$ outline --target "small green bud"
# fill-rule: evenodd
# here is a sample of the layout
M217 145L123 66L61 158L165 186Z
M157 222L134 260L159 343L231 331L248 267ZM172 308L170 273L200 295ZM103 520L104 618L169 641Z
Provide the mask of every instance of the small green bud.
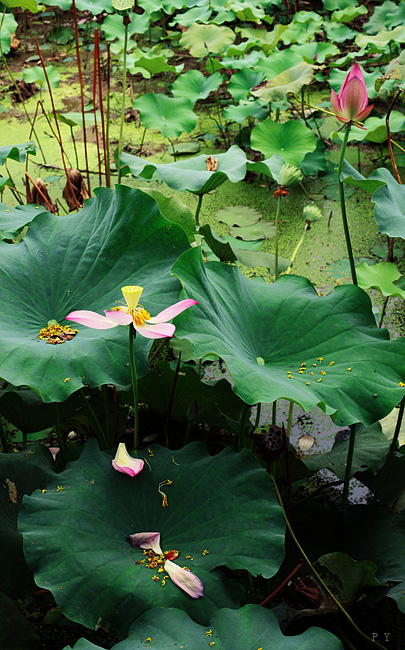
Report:
M317 221L323 218L323 215L321 211L317 206L313 205L308 205L304 206L303 211L304 220L312 223Z
M304 176L303 172L297 167L293 165L289 164L284 164L280 171L280 184L286 187L291 187L300 183Z

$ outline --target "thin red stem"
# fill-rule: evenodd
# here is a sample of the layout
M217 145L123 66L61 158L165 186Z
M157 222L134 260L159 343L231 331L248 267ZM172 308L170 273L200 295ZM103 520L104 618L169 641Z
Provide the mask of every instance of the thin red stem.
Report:
M81 106L83 126L83 137L85 158L85 162L87 174L88 190L89 196L91 193L90 177L89 168L87 146L87 139L85 121L84 100L83 81L81 65L81 61L79 49L78 28L75 0L72 1L73 10L75 31L76 53L77 61L80 85Z
M97 29L95 29L94 48L94 56L93 79L93 101L94 123L95 129L96 141L98 160L99 182L100 186L102 185L102 171L101 158L99 144L99 137L97 123L96 97L97 81L97 61L99 53L98 48L98 40L96 44L96 35Z
M298 564L293 570L277 588L268 596L260 603L260 606L263 606L281 590L291 579L304 564L304 560L302 559L301 558Z
M25 173L26 176L31 182L42 197L48 206L50 210L53 214L56 214L52 206L49 202L48 200L39 187L31 177L27 171Z
M104 118L103 98L102 93L102 80L101 75L100 52L98 30L99 29L95 29L95 44L97 41L97 49L98 55L97 59L98 67L98 74L99 96L100 112L102 131L103 151L104 155L105 175L105 183L107 187L110 187L109 170L109 162L107 158L106 138Z

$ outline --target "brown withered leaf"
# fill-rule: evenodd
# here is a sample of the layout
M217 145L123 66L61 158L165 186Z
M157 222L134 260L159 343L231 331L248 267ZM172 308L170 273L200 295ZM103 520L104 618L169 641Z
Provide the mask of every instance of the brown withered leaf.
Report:
M207 171L217 171L218 162L218 158L216 158L214 159L211 155L207 157L206 161L207 167Z
M79 170L73 168L69 170L68 175L71 186L70 186L68 180L64 188L62 195L69 207L69 211L75 211L77 207L82 208L85 200L89 197L82 174ZM72 194L71 187L74 193L74 197Z
M309 576L305 576L298 579L284 589L283 594L284 599L287 605L297 610L312 609L317 609L322 605L324 598L315 580Z
M13 104L21 102L20 95L21 95L23 101L25 101L35 94L37 90L35 83L28 83L23 80L24 79L20 79L16 81L17 88L18 86L19 94L17 91L13 83L9 88L10 91L13 91L11 95L11 100Z
M57 205L53 204L46 185L44 181L40 178L37 178L31 190L31 195L28 201L33 204L41 205L49 211L51 205L55 213L57 210Z

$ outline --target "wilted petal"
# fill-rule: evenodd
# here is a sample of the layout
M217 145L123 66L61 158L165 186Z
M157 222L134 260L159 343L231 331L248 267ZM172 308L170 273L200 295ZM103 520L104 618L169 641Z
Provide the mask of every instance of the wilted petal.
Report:
M164 565L165 570L168 574L173 582L193 598L197 599L204 595L204 588L202 583L196 575L187 570L182 568L171 561L167 560Z
M68 314L65 320L70 320L94 329L109 329L115 327L118 323L113 322L104 316L92 311L84 310L77 310L79 311L74 311Z
M158 324L167 322L189 307L195 304L198 304L198 302L192 299L186 299L176 303L157 314L156 316L148 319L148 323Z
M134 458L127 453L126 447L124 443L120 443L117 450L116 455L112 463L113 468L120 472L133 476L137 475L143 468L144 464L143 460Z
M162 555L162 551L160 545L160 532L143 532L130 535L131 545L134 546L138 546L143 549L152 549L157 555Z
M168 323L163 323L155 325L149 323L147 320L142 326L134 325L134 327L138 333L147 338L155 339L160 338L169 337L173 336L175 329L175 325Z
M131 323L133 319L131 315L123 311L116 310L112 311L108 311L104 310L104 312L109 320L113 322L117 325L127 325Z

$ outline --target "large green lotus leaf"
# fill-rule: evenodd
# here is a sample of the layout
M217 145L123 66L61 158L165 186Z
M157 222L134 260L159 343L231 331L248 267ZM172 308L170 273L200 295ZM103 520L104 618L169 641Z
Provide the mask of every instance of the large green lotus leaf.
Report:
M8 54L10 50L11 44L11 35L17 31L18 24L11 13L5 13L2 17L2 25L0 31L0 35L1 47L3 54Z
M371 587L384 587L384 585L375 579L375 575L377 568L376 563L365 560L361 561L354 561L349 555L339 552L334 552L323 555L316 562L318 570L321 566L321 571L325 581L341 604L346 608L355 602L365 591Z
M364 289L374 288L380 291L384 297L393 296L400 296L405 299L405 292L393 283L401 277L401 275L395 264L387 262L381 262L371 265L363 262L356 267L356 273L359 286Z
M374 8L374 12L364 27L365 31L370 34L376 33L382 29L388 29L405 23L405 4L402 3L398 4L389 0L385 0L383 4Z
M9 650L37 650L39 639L34 626L24 615L21 610L19 603L9 598L3 593L0 592L0 619L2 623L0 630L0 647Z
M261 218L258 222L252 225L240 227L241 226L231 226L229 230L231 236L240 238L246 241L255 241L259 239L264 239L273 237L275 233L275 226L274 222L269 222Z
M177 452L157 445L139 452L139 457L147 459L151 469L146 468L134 479L112 469L110 454L99 451L95 440L91 439L79 460L68 465L67 469L47 484L47 493L37 492L25 499L19 519L19 528L24 538L24 552L39 586L50 589L64 615L89 627L109 624L120 636L125 636L131 623L141 614L154 607L179 607L201 624L208 625L209 617L222 605L238 607L240 590L236 583L225 580L215 568L225 565L231 569L245 569L268 578L277 572L283 557L284 520L271 479L248 450L237 453L228 448L212 457L201 443L192 443ZM129 534L157 530L161 535L162 550L177 549L180 554L178 563L187 565L204 583L204 598L192 599L168 579L164 585L153 580L154 571L136 563L144 558L141 549L131 547ZM169 505L164 509L158 489L160 482L173 481L165 489Z
M350 22L360 15L367 14L367 8L362 5L360 6L350 7L340 10L336 10L332 13L331 20L337 22L348 23Z
M170 24L171 26L175 26L177 24L182 26L187 27L195 23L208 23L212 12L207 0L202 1L204 2L199 2L193 7L185 12L181 14L176 15Z
M120 157L121 166L124 174L129 173L149 179L155 174L154 181L158 175L171 189L186 191L200 195L204 194L214 189L227 180L235 183L243 179L246 174L246 154L237 145L233 145L227 152L220 154L212 154L212 157L218 159L217 171L207 171L207 154L168 164L157 164L123 152Z
M176 72L176 66L168 64L165 56L161 55L151 56L146 56L144 55L138 58L134 57L134 68L141 68L147 71L150 76L164 72Z
M357 430L355 436L355 443L351 476L357 472L361 472L370 467L375 474L382 467L390 444L383 432L380 423L378 422L368 427L362 427ZM331 450L326 452L309 454L305 457L300 455L301 459L309 469L314 470L325 468L334 472L338 478L343 480L345 475L347 460L349 440L344 440L338 439L334 444Z
M45 211L42 206L28 205L17 206L16 208L11 208L5 204L0 203L0 239L11 239L16 236L19 232L37 216Z
M48 90L48 84L46 78L45 73L42 67L35 66L37 67L24 68L23 73L23 78L26 83L34 83L41 86ZM46 66L46 71L49 82L51 89L55 89L59 86L60 76L54 65Z
M382 29L370 39L370 35L363 33L358 33L355 40L356 45L361 48L371 45L376 50L383 51L390 42L403 43L405 42L405 25L399 25L391 30Z
M313 152L307 153L300 165L301 169L305 175L318 175L320 171L326 172L327 168L327 165L325 157L325 144L321 138L316 138L316 148Z
M195 622L184 612L178 609L159 608L142 615L131 627L128 638L114 646L112 650L140 650L147 645L144 640L150 638L147 647L157 650L169 650L183 647L188 650L208 650L210 642L215 643L213 647L222 650L243 650L261 648L265 650L332 650L344 650L339 639L324 629L313 627L298 635L286 636L282 634L276 615L271 611L254 604L249 604L237 610L222 608L213 614L209 624L204 627ZM75 646L74 650L91 650L93 646Z
M357 187L372 194L379 188L389 183L393 178L390 172L385 168L379 168L376 170L367 178L360 173L344 159L342 174L341 172L341 180L346 183L352 186Z
M258 266L262 266L269 269L272 276L275 272L275 255L271 253L259 251L244 250L243 248L237 248L235 252L237 259L240 264L249 268L254 268ZM281 274L288 269L292 261L278 256L278 269Z
M114 14L106 17L102 25L102 31L103 29L107 41L114 41L118 38L118 43L115 44L114 49L117 54L124 48L124 37L123 18L118 14ZM130 15L131 21L128 26L128 38L130 39L138 34L143 34L148 31L150 22L150 17L148 13L138 14L131 12ZM133 47L134 43L130 41L129 43L129 47Z
M282 72L270 80L266 81L259 89L251 91L252 95L258 97L262 100L268 102L277 101L284 98L289 93L297 94L303 86L308 84L312 81L313 73L312 66L302 60L300 63Z
M342 24L330 23L325 23L323 27L326 33L327 38L329 42L336 43L342 43L347 40L351 40L355 38L356 32L351 29L346 25ZM355 52L353 56L357 56L357 52Z
M210 226L206 224L199 228L199 233L204 237L205 241L208 245L212 252L220 261L225 262L234 262L237 258L229 242L225 242L221 237L217 237L212 231Z
M291 121L284 123L278 123L268 119L263 122L255 126L251 134L251 144L252 148L263 153L267 159L276 153L283 157L286 163L299 166L306 154L315 150L316 146L316 138L314 133L301 122Z
M137 98L133 103L133 107L139 111L142 124L149 129L158 129L166 138L176 138L184 132L188 133L194 129L197 121L197 115L191 110L189 101L178 98L172 98L160 93L148 93Z
M228 45L234 42L235 38L235 34L232 29L222 26L212 25L193 24L188 30L183 33L180 39L180 45L189 50L191 55L195 57L200 57L207 56L208 53L213 54L222 54Z
M79 11L89 11L93 15L98 15L103 12L111 13L114 11L111 0L76 0L76 6Z
M231 75L227 88L228 92L238 101L246 99L251 89L261 83L264 76L264 72L256 72L251 69L243 69Z
M56 418L56 410L54 404L44 404L36 392L28 389L19 389L13 386L0 391L0 412L5 418L22 432L28 434L42 431L55 424Z
M381 233L386 234L390 237L400 237L405 239L405 186L398 183L390 174L387 183L387 184L377 189L372 196L372 200L375 204L374 216Z
M169 414L173 420L186 420L188 410L196 399L198 411L196 418L196 422L212 424L216 424L221 427L226 426L226 421L223 414L234 420L239 418L243 403L232 391L230 383L226 379L205 383L201 382L195 369L191 367L183 367L178 375L172 404L170 405L172 389L175 378L175 372L168 362L163 361L140 380L139 385L140 400L144 402L157 413L165 416Z
M0 453L0 543L2 551L0 555L0 590L5 592L13 598L20 598L32 593L35 587L32 573L27 564L23 552L23 541L17 526L17 517L21 507L22 499L24 494L30 494L39 488L44 488L49 477L52 473L53 460L51 454L45 446L33 443L20 453Z
M170 267L188 245L186 236L182 229L163 218L155 201L141 191L117 185L115 191L104 188L96 189L96 198L88 200L81 212L61 218L45 213L38 215L30 225L26 236L17 246L0 242L0 376L15 385L26 385L35 389L45 402L65 400L69 395L85 385L93 387L108 383L126 385L130 383L126 330L124 326L102 331L71 324L80 331L75 338L63 344L51 345L38 338L39 331L52 319L64 324L66 315L73 310L88 309L101 313L122 298L120 287L137 284L145 288L143 302L153 315L178 300L179 285L170 274ZM139 376L148 370L147 355L151 340L138 336L135 343Z
M4 165L7 158L9 158L17 162L25 162L27 154L36 155L36 148L35 143L31 140L30 140L22 144L16 145L8 145L0 147L0 165Z
M279 398L291 399L308 411L317 404L328 413L335 414L337 423L346 425L359 422L369 425L387 414L404 395L399 383L405 376L405 339L390 340L387 330L377 328L368 295L358 287L348 285L340 286L327 296L319 297L311 283L305 277L283 276L271 285L255 282L243 276L238 269L219 263L204 263L198 247L182 255L172 269L184 286L184 297L198 296L199 304L178 316L176 335L191 341L195 354L200 358L210 352L223 358L229 370L236 392L246 403L271 402ZM304 361L307 369L298 373Z
M233 206L222 208L216 213L215 218L217 221L222 222L230 226L250 226L258 222L262 216L261 212L251 207L238 205L239 206Z
M235 122L240 124L244 122L247 117L252 117L260 121L266 118L269 114L268 107L264 106L258 100L254 101L240 102L237 106L233 105L230 105L225 108L223 114L225 119Z
M195 242L196 225L193 211L187 206L175 195L168 197L158 190L147 187L142 187L141 190L150 196L156 201L163 216L169 221L182 227L185 232L190 243Z
M255 162L247 161L247 169L254 172L268 176L273 179L280 183L280 172L282 167L285 163L284 158L278 154L275 154L268 158L262 161Z
M376 117L370 117L365 121L364 126L367 128L366 139L373 142L380 143L385 142L387 138L386 120L385 117L380 118ZM405 118L403 114L398 111L392 111L390 115L389 126L390 124L390 132L395 133L402 130L405 122Z
M270 80L282 73L290 68L294 67L302 61L302 56L290 49L288 49L281 52L276 51L266 58L262 58L255 67L255 69L263 72L266 78Z
M194 105L197 100L206 99L210 93L218 89L223 79L219 72L215 73L206 78L199 70L190 70L179 76L173 84L172 91L174 97L180 97L184 99L187 99Z
M42 9L37 3L36 0L4 0L3 5L8 8L13 8L18 7L24 10L27 9L33 13L37 13L39 11L43 11L45 10L44 6Z

